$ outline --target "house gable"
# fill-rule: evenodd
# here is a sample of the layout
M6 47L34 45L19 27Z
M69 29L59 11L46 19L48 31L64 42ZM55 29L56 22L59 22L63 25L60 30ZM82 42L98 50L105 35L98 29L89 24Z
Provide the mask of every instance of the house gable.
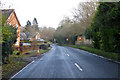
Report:
M2 10L2 14L4 14L5 15L7 20L6 21L7 26L8 25L12 25L12 26L17 28L17 45L15 45L19 47L20 45L20 23L18 19L14 10L15 9L4 9L6 10Z

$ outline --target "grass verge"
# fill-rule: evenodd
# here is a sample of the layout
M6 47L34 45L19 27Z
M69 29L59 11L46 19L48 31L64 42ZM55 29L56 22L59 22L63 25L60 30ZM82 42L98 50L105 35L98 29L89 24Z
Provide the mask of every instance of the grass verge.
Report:
M67 46L76 48L84 50L98 55L101 56L111 59L116 61L120 61L120 55L117 54L119 53L106 52L105 51L93 48L91 48L84 46L70 45L65 44L62 46Z
M19 61L15 59L16 55L10 55L9 58L9 63L7 64L3 64L2 67L2 76L3 78L7 78L11 77L11 76L22 68L26 65L27 65L27 62L23 61L24 60L19 60Z
M10 78L11 77L20 70L24 67L29 63L32 61L30 60L29 62L24 59L24 58L28 58L28 59L32 56L37 56L37 51L31 51L33 52L28 52L29 54L18 55L12 54L14 55L9 55L9 63L7 64L3 64L2 67L2 77L5 78ZM48 50L40 50L39 53L42 54L50 50L51 49L46 49ZM18 59L19 57L19 61Z

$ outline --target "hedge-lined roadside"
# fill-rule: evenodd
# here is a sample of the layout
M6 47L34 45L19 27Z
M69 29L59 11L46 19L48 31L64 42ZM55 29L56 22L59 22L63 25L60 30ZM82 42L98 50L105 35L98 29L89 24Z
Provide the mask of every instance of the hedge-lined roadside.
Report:
M7 64L3 64L2 67L2 78L10 78L11 77L20 70L32 61L33 60L29 60L29 61L25 59L28 59L32 56L37 56L37 51L33 51L32 53L28 54L20 55L16 55L14 54L9 56L9 63ZM39 53L42 54L50 50L51 49L46 49L48 50L40 50ZM28 53L29 53L29 52L28 51Z
M67 46L76 48L80 49L93 53L107 58L112 59L116 61L120 61L120 55L117 54L119 53L106 52L98 49L86 47L87 46L83 46L69 45L65 44L62 46Z

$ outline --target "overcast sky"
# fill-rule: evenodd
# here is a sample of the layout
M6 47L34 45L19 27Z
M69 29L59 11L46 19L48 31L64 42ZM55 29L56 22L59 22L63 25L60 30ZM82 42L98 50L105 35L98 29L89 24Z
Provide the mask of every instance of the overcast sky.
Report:
M71 16L72 14L73 8L77 7L77 5L83 0L2 0L2 3L4 3L7 5L2 7L6 8L7 7L8 9L8 5L11 5L11 8L14 8L18 18L22 26L26 25L27 20L30 20L32 22L34 18L35 17L36 17L38 21L39 27L44 26L57 28L59 23L63 18L65 16Z

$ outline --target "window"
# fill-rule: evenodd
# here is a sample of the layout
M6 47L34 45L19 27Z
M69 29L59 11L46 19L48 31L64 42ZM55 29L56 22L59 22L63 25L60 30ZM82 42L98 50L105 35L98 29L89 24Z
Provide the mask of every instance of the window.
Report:
M18 28L18 25L16 23L16 28Z
M11 26L11 23L8 24Z
M16 23L17 33L18 31L18 25Z

